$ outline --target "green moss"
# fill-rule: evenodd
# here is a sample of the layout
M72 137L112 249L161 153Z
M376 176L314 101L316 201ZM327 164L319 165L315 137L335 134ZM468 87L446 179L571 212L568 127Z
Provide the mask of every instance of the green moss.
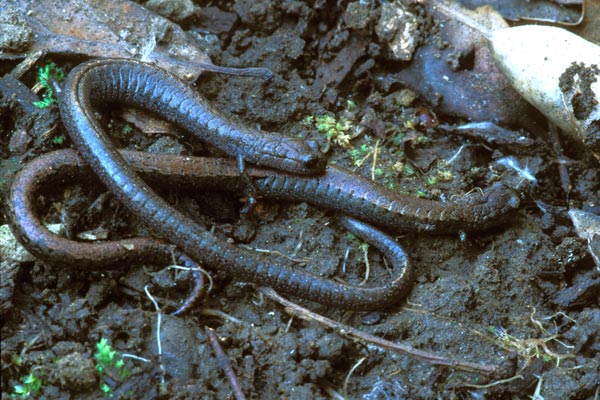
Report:
M351 121L343 117L338 120L333 117L326 115L322 115L315 118L315 125L318 131L326 136L327 140L342 147L348 147L352 136L350 133L351 128L353 128Z
M404 164L403 165L403 169L402 173L406 176L413 176L415 175L415 171L411 164L406 163Z
M44 91L41 101L32 102L34 106L41 109L45 108L58 101L54 96L53 90L51 86L51 81L54 80L60 82L65 79L65 74L63 70L55 65L53 62L50 62L38 70L37 83Z
M41 389L42 385L42 380L33 373L21 378L22 385L15 385L13 393L11 394L11 398L18 398L23 399L28 398Z
M127 124L123 126L121 131L123 135L128 135L132 132L133 128L129 125L127 125Z
M106 338L101 338L99 342L96 345L96 352L93 358L97 361L96 368L97 371L101 376L109 371L111 376L117 376L122 379L130 375L130 371L125 368L125 364L120 354L111 347ZM103 382L99 389L106 394L110 394L112 390L110 386Z

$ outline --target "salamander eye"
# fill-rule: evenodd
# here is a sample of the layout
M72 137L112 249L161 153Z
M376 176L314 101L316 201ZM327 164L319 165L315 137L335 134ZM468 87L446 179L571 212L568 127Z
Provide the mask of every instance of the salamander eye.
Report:
M321 149L317 141L312 140L308 140L305 142L309 149L311 150L318 154L322 154Z
M312 156L305 161L304 162L304 167L307 169L311 170L317 168L319 164L320 160L321 159L317 156Z
M311 140L304 142L310 151L306 152L302 158L303 167L310 172L316 172L322 170L325 166L327 162L326 158L322 152L319 145L317 141Z

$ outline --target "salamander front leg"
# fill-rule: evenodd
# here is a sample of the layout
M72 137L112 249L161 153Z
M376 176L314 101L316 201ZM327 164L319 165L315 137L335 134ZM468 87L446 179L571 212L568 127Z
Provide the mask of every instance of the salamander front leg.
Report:
M257 189L255 185L252 180L246 172L245 161L242 155L238 154L237 158L238 164L238 169L244 186L244 190L248 200L245 206L241 210L242 216L247 217L253 214L257 202L256 199Z

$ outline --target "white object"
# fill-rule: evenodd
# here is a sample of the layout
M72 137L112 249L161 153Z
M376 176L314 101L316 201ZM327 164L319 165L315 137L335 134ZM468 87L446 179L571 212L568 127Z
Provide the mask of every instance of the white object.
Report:
M565 132L592 150L596 151L600 150L600 72L596 72L596 82L591 84L591 90L596 102L595 107L585 119L576 119L571 101L576 95L580 77L575 76L574 93L563 93L559 87L559 79L573 63L582 63L593 76L594 66L600 69L600 46L586 40L562 28L544 26L526 25L492 31L488 38L491 51L499 67L519 93Z

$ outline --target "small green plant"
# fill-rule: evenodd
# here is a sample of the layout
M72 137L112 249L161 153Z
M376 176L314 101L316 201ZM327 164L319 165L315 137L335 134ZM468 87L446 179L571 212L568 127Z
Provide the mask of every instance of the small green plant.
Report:
M437 177L433 176L428 176L427 179L427 184L431 186L435 186L438 182L438 181Z
M405 133L401 131L398 131L392 135L391 138L392 138L391 141L394 146L399 147L403 145L403 142L405 138Z
M39 391L42 387L42 383L41 379L32 372L28 375L22 378L21 379L22 385L14 385L14 391L11 395L11 398L18 398L23 399L27 398L34 393Z
M52 143L56 145L60 145L64 143L64 136L60 135L52 138Z
M100 387L100 389L104 394L109 395L110 395L112 390L110 386L108 384L104 383L102 383Z
M124 135L128 135L132 132L133 128L129 125L128 126L127 124L122 127L122 134Z
M44 91L41 101L32 102L34 106L41 109L46 108L57 101L54 96L54 92L49 81L54 80L59 82L65 79L65 74L63 70L57 66L52 62L50 62L39 69L38 72L37 83Z
M106 374L111 377L119 379L122 379L130 375L130 371L125 368L125 364L120 354L111 347L106 338L102 338L96 345L96 353L94 354L94 358L97 362L96 367L97 372L101 375ZM110 394L112 390L110 386L105 383L101 383L100 390L106 394Z
M354 166L361 167L367 159L371 155L372 151L368 144L364 143L358 148L354 148L349 151L349 153L353 161Z
M348 147L352 136L348 133L352 127L351 121L343 117L338 121L333 117L325 115L315 117L316 127L319 132L324 133L328 140L342 147Z
M315 116L311 115L304 118L301 122L305 125L310 126L314 125L319 132L325 135L329 142L342 147L347 148L350 146L350 142L355 136L351 132L353 127L352 123L349 119L342 117L338 120L332 116L326 115Z
M413 176L415 175L415 171L411 164L407 163L404 163L403 166L402 173L406 176Z
M436 171L436 176L439 181L444 182L451 182L454 178L454 176L451 171L446 170L441 168Z
M94 357L97 362L96 367L98 373L102 374L110 370L116 370L119 377L124 378L129 375L129 371L124 368L124 362L119 353L111 348L106 338L102 338L96 345L97 352L95 353Z

